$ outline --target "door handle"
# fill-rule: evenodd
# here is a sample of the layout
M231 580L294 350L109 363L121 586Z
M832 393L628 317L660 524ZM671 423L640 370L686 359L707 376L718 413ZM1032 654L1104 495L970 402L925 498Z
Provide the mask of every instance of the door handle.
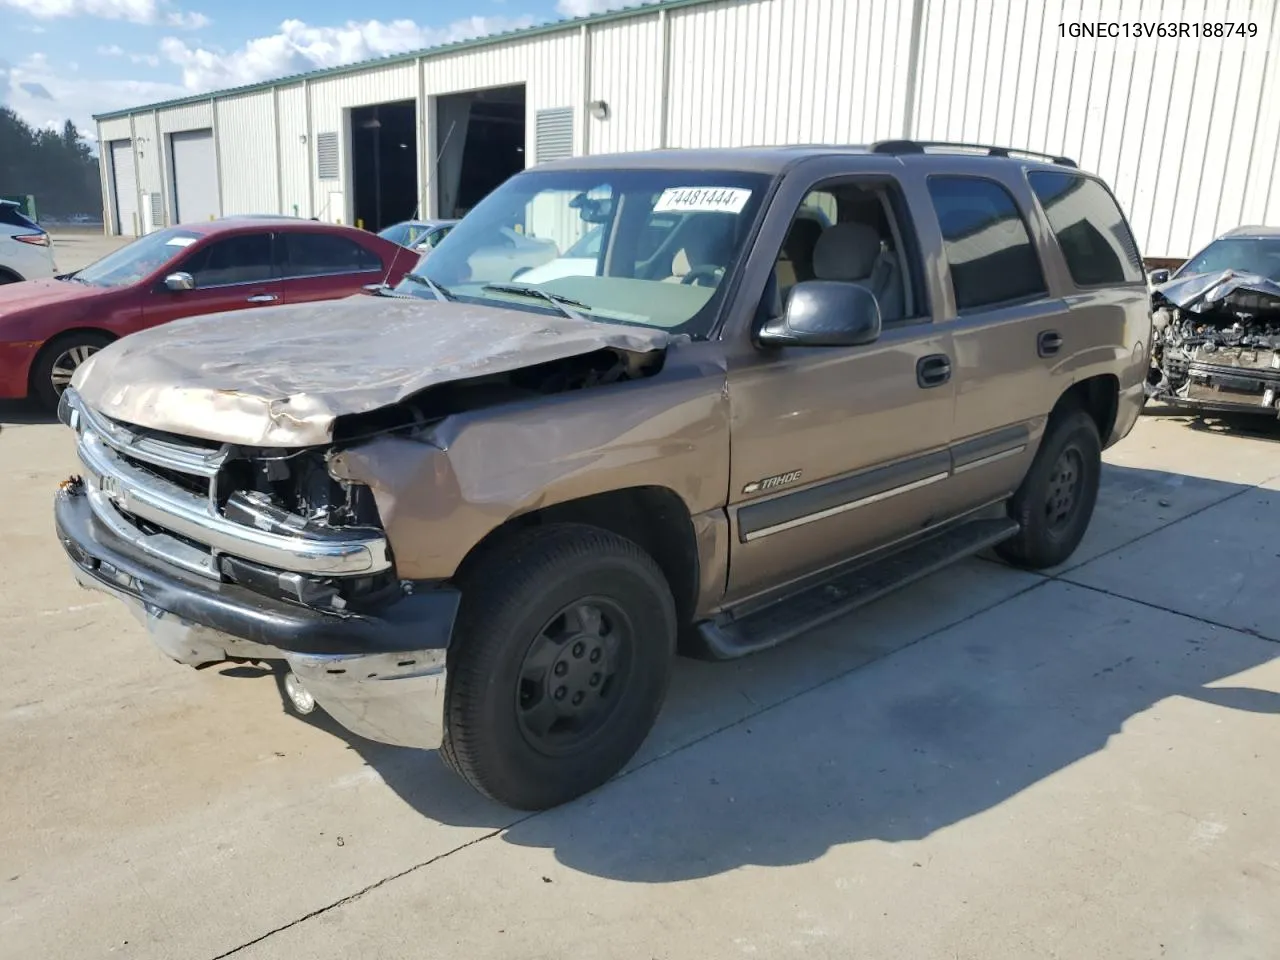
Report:
M952 371L950 359L946 355L936 354L921 358L917 363L916 369L918 385L922 388L934 387L948 382Z
M1051 330L1042 332L1038 335L1037 344L1038 355L1043 358L1051 356L1057 353L1062 348L1064 342L1063 337L1056 331Z
M279 296L271 294L260 294L248 297L246 302L253 303L267 303L279 300Z

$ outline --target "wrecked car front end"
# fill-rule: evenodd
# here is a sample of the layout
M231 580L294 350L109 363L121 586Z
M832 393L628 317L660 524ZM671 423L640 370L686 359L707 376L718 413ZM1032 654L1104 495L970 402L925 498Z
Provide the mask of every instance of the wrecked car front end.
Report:
M1257 413L1280 417L1280 284L1261 276L1228 270L1177 278L1156 287L1153 293L1153 330L1152 365L1146 389L1148 398L1194 410Z
M76 431L82 473L63 483L56 497L55 526L79 584L121 599L147 628L155 644L173 660L196 667L225 661L283 662L291 672L286 684L296 707L305 713L317 703L346 728L368 738L409 747L439 744L446 650L460 597L450 586L397 580L390 550L367 487L332 480L320 450L259 449L181 438L124 424L92 410L73 388L65 391L58 415Z
M81 471L62 485L55 498L55 526L79 584L122 599L168 657L191 666L243 661L285 665L285 690L300 713L319 706L354 734L395 745L434 748L442 737L447 655L461 596L451 581L461 552L518 507L521 493L478 493L475 507L444 495L438 487L452 475L448 447L459 444L463 468L490 463L495 451L518 449L527 427L504 429L490 420L495 409L530 408L540 424L539 398L645 377L661 367L668 334L491 308L364 298L277 311L274 340L260 337L255 316L222 316L203 324L177 323L122 339L84 363L62 397L58 417L75 431ZM632 421L646 422L653 410L618 396L630 414L593 427L598 406L589 402L564 412L540 453L556 464L557 443L569 445L566 463ZM484 436L503 429L505 442L472 450L458 424L471 424ZM482 474L508 484L511 464ZM422 335L425 322L443 316L450 321ZM379 323L360 324L376 306Z

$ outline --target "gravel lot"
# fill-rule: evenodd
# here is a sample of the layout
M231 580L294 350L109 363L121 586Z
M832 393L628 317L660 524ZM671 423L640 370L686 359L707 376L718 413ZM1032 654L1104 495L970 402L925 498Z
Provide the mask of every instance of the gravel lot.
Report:
M1039 577L976 558L782 648L734 664L681 663L671 701L631 770L592 796L553 812L525 817L483 802L448 776L434 755L379 746L285 714L273 679L242 667L194 671L165 662L120 605L74 586L50 529L50 495L76 463L69 432L15 405L0 408L0 493L8 535L0 570L0 616L6 667L0 678L0 958L285 958L850 957L1275 958L1280 936L1280 545L1280 425L1207 425L1179 416L1149 416L1108 456L1101 502L1087 541L1067 568Z

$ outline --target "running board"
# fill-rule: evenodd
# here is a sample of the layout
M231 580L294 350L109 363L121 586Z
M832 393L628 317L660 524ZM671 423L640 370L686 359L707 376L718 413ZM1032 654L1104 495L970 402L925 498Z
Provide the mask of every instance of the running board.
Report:
M893 553L834 573L831 577L765 607L735 618L731 611L721 617L698 624L698 630L707 654L714 659L734 659L773 647L858 608L1016 535L1020 526L1010 518L973 520L950 528L934 536Z

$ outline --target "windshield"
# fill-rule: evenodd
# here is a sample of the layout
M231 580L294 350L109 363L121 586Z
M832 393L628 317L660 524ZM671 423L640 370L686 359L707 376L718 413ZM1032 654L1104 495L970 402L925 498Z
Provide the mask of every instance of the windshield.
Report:
M386 228L379 232L378 236L391 242L404 246L408 246L415 235L415 225L408 222L402 222Z
M1180 268L1175 276L1183 277L1195 274L1217 272L1230 269L1238 272L1257 274L1275 281L1280 281L1280 239L1239 238L1217 239Z
M703 339L711 329L726 281L738 262L770 181L767 176L723 171L581 170L523 173L507 181L472 210L415 269L455 299L499 303L508 308L561 313L544 297L511 289L511 285L535 288L560 300L588 319L655 327ZM432 299L430 288L409 278L396 287L396 294ZM569 255L595 262L569 272L540 268Z
M177 228L168 228L144 236L113 252L72 275L75 280L101 287L118 287L133 284L153 273L166 263L176 258L200 238L199 234Z

